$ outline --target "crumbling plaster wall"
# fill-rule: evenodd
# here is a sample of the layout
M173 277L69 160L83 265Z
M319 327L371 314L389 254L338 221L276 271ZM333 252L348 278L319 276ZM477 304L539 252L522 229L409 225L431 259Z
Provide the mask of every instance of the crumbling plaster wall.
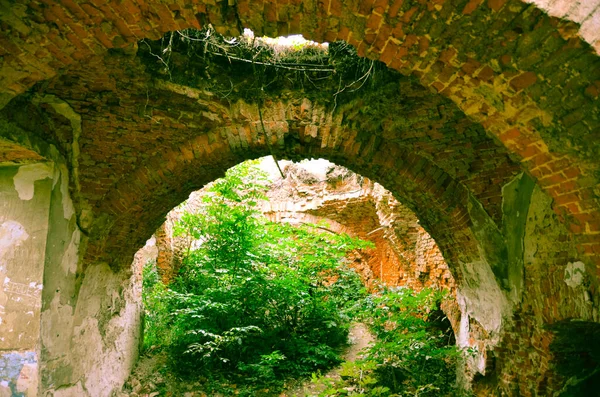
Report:
M296 223L317 223L321 220L325 220L333 231L347 234L371 241L375 244L375 248L366 252L363 256L368 265L370 274L384 284L391 286L408 286L418 290L424 287L444 288L453 289L455 285L450 270L434 240L420 225L415 213L397 201L392 194L381 186L346 169L321 160L307 162L295 163L281 161L286 179L276 178L268 193L270 200L264 203L262 210L273 221Z
M551 198L535 192L531 201L539 218L526 221L527 236L512 235L512 220L516 230L524 228L517 211L509 216L492 204L511 195L506 189L500 199L492 187L506 185L504 178L513 175L511 165L492 161L486 141L472 144L474 129L449 129L448 137L470 136L467 142L457 141L456 146L436 147L445 129L429 128L428 133L410 128L405 133L427 135L432 138L406 144L412 152L387 152L391 159L407 159L416 179L433 192L431 204L457 194L456 185L477 193L484 210L473 200L465 218L459 209L455 218L469 224L477 238L457 228L443 252L462 251L482 241L481 258L452 258L452 263L463 275L459 281L465 288L465 306L492 326L503 316L513 322L505 327L503 345L496 350L505 393L542 396L552 383L545 376L550 335L540 331L542 326L568 317L591 316L580 302L587 278L592 278L591 306L597 294L597 266L600 262L597 141L588 138L598 130L598 56L576 37L578 26L541 15L540 10L517 1L471 1L463 8L453 1L437 5L430 2L299 2L282 4L244 1L235 2L241 11L236 15L259 33L305 32L316 40L345 39L358 48L360 56L366 54L417 78L421 84L454 101L461 110L483 124L487 135L502 143L508 152ZM140 240L132 230L147 213L163 214L171 202L157 198L157 192L169 197L191 185L184 175L204 176L219 168L218 134L176 142L176 128L189 132L198 120L182 120L174 96L163 97L165 83L160 94L146 88L125 95L112 86L115 80L130 85L143 75L138 67L126 68L120 59L113 69L95 68L81 60L95 53L103 55L107 48L133 46L140 38L158 38L165 32L192 26L200 27L200 20L211 21L219 32L235 31L239 25L226 15L236 9L211 2L196 2L196 13L179 1L168 7L160 2L109 2L102 10L90 6L97 18L62 3L47 9L36 2L12 8L3 16L2 45L10 51L5 60L2 103L61 70L67 71L50 92L60 92L82 114L88 115L81 139L88 198L97 199L98 216L103 217L97 229L111 237L98 239L97 252L114 254L128 249L126 242ZM553 4L553 15L579 15L574 20L596 27L596 11L581 12L597 0L574 2L558 1L535 1L540 6ZM412 155L413 151L434 159L445 171L488 168L493 171L451 180ZM377 164L381 151L371 158L349 134L343 135L346 147L356 147L347 165L361 164L360 156ZM77 266L76 275L64 285L76 285L66 308L82 307L77 292L86 276L83 264ZM297 134L305 147L304 139L327 144L330 125L316 131L312 124ZM132 164L120 149L144 155L150 147L166 156ZM225 135L245 150L243 137L256 137L255 130L245 125ZM393 190L393 176L408 171L398 162L376 178ZM178 173L176 165L209 152L206 169L195 164ZM471 158L456 149L473 147L487 154ZM148 107L167 122L154 130L155 119L145 114ZM54 387L76 382L75 376L68 375ZM467 318L462 324L465 329L482 328ZM445 230L433 216L428 227ZM45 302L54 302L54 294L44 289ZM384 136L399 137L392 127L384 130ZM461 160L462 164L450 163L443 165L443 157ZM72 365L70 357L51 374ZM91 94L79 91L74 84L91 88ZM564 232L550 206L570 232ZM120 218L125 220L111 231L109 226ZM136 168L119 185L114 181ZM578 251L573 251L571 239L577 239ZM74 73L81 62L85 73ZM78 154L70 149L75 167ZM73 241L67 227L65 242ZM190 108L195 116L205 109ZM82 40L64 40L65 34ZM485 210L497 224L488 222ZM114 250L103 249L114 241ZM573 293L578 303L570 305ZM285 134L276 132L283 142ZM474 310L482 299L485 304Z
M40 153L44 156L29 158L22 164L6 162L0 166L0 397L67 396L109 396L115 390L119 390L129 374L137 355L141 330L139 284L134 282L130 270L123 266L117 271L102 263L82 263L81 254L85 250L86 236L80 229L70 191L74 185L65 161L56 148L44 142L29 138L29 134L15 125L0 120L0 134L12 141L22 153Z
M119 390L127 378L137 356L141 329L140 316L140 297L139 286L127 267L116 271L104 263L83 263L80 259L81 250L85 245L85 238L77 226L67 190L54 190L50 211L49 234L42 300L41 329L41 380L40 387L45 396L109 396L114 390Z
M53 183L54 169L52 163L39 163L20 166L0 166L0 396L36 395L38 386L38 368L40 353L39 339L42 283L48 226L48 214Z
M117 270L111 268L105 263L83 263L82 258L86 242L85 232L81 231L78 225L76 211L69 193L69 175L65 166L61 164L61 172L56 176L49 209L48 232L43 283L40 344L41 348L39 392L45 396L69 397L82 396L109 396L115 390L119 390L129 374L137 357L141 330L140 309L140 291L130 270L125 266Z
M583 263L572 236L551 209L552 199L536 185L530 191L530 204L514 214L524 220L523 234L519 242L522 246L522 292L515 304L510 323L505 326L500 344L494 350L493 354L495 365L488 377L497 377L497 382L512 395L551 395L558 390L564 390L567 380L556 368L555 352L551 345L556 336L552 330L553 324L563 323L568 330L571 320L576 324L582 324L586 321L598 323L599 317L599 297L591 292L595 269ZM519 379L528 381L516 382L500 375L509 371L519 373ZM483 381L476 395L495 395L493 389L487 390ZM591 395L574 393L565 395ZM571 352L573 358L577 357L576 353Z

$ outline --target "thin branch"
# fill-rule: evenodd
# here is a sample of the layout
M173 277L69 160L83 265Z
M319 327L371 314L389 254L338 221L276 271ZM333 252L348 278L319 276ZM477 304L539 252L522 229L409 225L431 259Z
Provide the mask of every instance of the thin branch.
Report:
M271 63L263 62L241 58L229 55L225 55L217 52L208 51L210 54L229 58L238 61L256 64L256 65L260 65L269 66L282 69L299 71L318 72L328 72L332 73L336 70L333 68L311 68L313 69L308 68L287 66L280 64ZM288 65L301 65L303 64L294 64Z
M320 226L310 223L299 221L295 222L292 223L294 224L298 224L313 228L323 230L328 232L332 234L338 234L340 233L336 232L333 230L326 227Z
M169 79L172 80L172 77L171 72L169 66L164 60L163 58L156 54L152 52L152 50L151 46L147 43L145 39L142 40L142 42L148 46L149 53L157 58L164 64L166 69L169 74Z
M387 226L383 225L385 226L382 226L373 230L370 232L365 235L368 236L376 232L385 228L387 228Z
M260 122L267 146L271 155L272 156L277 167L283 179L285 179L285 176L278 163L278 161L274 153L268 136L267 135L263 120L261 107L262 108L261 104L262 100L258 100L257 104L259 115Z
M361 85L357 88L350 91L350 92L354 92L360 89L365 83L368 79L365 77L368 77L370 74L372 70L374 65L374 61L371 61L371 64L367 72L359 79L353 83L353 84L363 79L365 79L364 80Z

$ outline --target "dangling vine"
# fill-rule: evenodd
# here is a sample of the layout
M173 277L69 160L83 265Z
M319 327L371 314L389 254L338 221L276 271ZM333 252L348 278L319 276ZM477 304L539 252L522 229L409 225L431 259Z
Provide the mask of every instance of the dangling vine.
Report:
M142 58L155 59L147 65L161 75L165 75L172 82L193 87L202 86L217 94L224 100L244 99L248 101L261 100L267 90L270 92L288 89L297 89L316 92L335 110L343 95L351 97L353 92L367 87L369 82L375 84L375 76L381 72L390 73L384 65L368 59L358 57L354 48L345 42L335 42L327 45L310 42L304 42L290 46L277 45L277 39L259 38L247 35L231 38L227 38L216 33L209 24L204 30L188 29L169 33L163 39L156 41L143 40L144 45L140 47ZM257 75L258 69L263 74Z

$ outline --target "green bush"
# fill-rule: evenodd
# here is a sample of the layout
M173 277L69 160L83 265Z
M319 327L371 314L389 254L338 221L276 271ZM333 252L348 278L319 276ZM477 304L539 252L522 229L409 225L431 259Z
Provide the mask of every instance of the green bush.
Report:
M360 395L377 396L447 396L459 394L454 388L456 362L458 355L449 325L440 315L439 304L444 295L440 292L425 290L418 293L406 288L385 289L368 296L358 276L344 262L349 251L369 246L367 242L323 231L324 225L292 225L269 223L256 208L259 200L265 199L265 178L252 163L245 163L228 171L225 177L215 182L203 198L203 205L197 212L184 214L175 231L189 240L189 249L174 281L168 286L162 285L152 263L144 269L145 346L164 349L170 358L171 370L181 376L192 378L209 378L203 387L210 393L246 396L274 395L281 389L284 379L312 374L315 379L325 384L324 396ZM314 376L340 363L339 349L346 343L350 322L354 318L369 324L378 340L366 353L364 358L354 363L343 363L339 381Z
M142 301L145 309L143 318L144 322L144 335L143 346L145 350L152 348L159 348L168 344L169 332L167 325L170 320L168 305L169 291L160 280L158 273L156 269L155 262L149 262L144 265L142 276Z
M445 295L439 291L425 290L418 292L405 288L393 288L380 291L362 300L359 310L363 321L369 324L377 339L373 346L369 348L363 359L344 364L341 371L341 382L329 382L323 396L346 396L349 390L370 396L449 396L460 394L455 388L456 370L456 361L459 355L457 348L453 344L452 332L448 323L439 319L439 304Z
M226 177L215 182L203 199L203 205L197 213L186 213L176 227L176 233L193 241L174 282L165 287L151 270L144 270L144 302L146 309L145 346L159 345L167 349L175 370L182 375L193 377L202 374L246 384L251 396L259 389L280 386L283 379L329 368L339 363L338 348L346 343L350 315L349 303L365 293L357 275L344 264L344 258L350 250L366 247L367 243L345 236L324 232L313 224L296 227L268 222L256 208L257 201L264 198L265 184L253 164L245 163L228 171Z

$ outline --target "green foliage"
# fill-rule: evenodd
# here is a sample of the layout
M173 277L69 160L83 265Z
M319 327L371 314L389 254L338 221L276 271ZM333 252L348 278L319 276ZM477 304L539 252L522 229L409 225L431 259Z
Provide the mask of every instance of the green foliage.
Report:
M142 287L143 288L142 299L143 304L146 309L144 313L144 336L143 345L144 349L157 348L163 346L169 337L169 332L166 326L169 320L168 309L168 290L161 282L154 262L149 262L144 265L142 276L143 276Z
M347 342L350 302L360 297L364 290L357 275L343 263L348 251L369 246L363 241L325 232L314 225L295 226L269 223L256 208L257 201L265 198L264 175L250 162L234 167L221 179L211 185L198 212L184 214L176 228L176 233L189 239L189 248L175 281L165 287L149 269L144 271L144 302L147 312L145 346L159 344L167 350L172 362L172 368L182 375L191 377L209 374L220 381L211 382L208 387L217 387L224 378L244 387L236 392L258 395L265 389L280 388L285 377L305 375L340 363L338 348Z
M446 395L451 392L455 377L455 366L458 353L455 346L451 345L451 335L439 327L434 316L439 314L438 307L443 295L438 291L424 290L418 293L408 289L387 290L367 301L366 310L372 317L371 324L377 335L378 341L369 353L369 358L379 364L377 371L386 386L395 392L419 392L419 395Z
M439 308L443 293L427 290L418 293L406 288L385 289L368 296L357 274L345 265L344 259L349 251L369 247L369 243L324 231L327 225L294 225L269 223L257 209L257 201L265 199L266 179L251 161L229 170L224 178L213 183L203 197L203 206L195 213L186 213L176 227L176 234L188 239L189 248L175 281L168 286L162 285L152 263L144 269L144 304L146 308L145 347L161 347L170 357L170 370L181 376L199 379L200 375L207 377L204 387L209 393L248 396L274 395L280 391L285 379L313 374L313 380L323 385L321 396L365 395L370 396L448 396L457 394L453 387L458 353L453 344L452 333ZM339 380L315 376L340 363L339 348L346 343L349 325L353 318L368 323L378 339L361 360L342 364Z
M458 351L452 343L451 333L439 318L439 303L443 296L440 292L425 290L418 293L406 288L385 289L362 300L361 314L363 321L368 322L377 337L376 343L368 349L364 358L354 363L345 363L340 373L341 381L328 383L322 396L342 396L350 393L372 396L448 396L458 394L454 387L456 361L459 355ZM324 382L318 378L315 382Z

